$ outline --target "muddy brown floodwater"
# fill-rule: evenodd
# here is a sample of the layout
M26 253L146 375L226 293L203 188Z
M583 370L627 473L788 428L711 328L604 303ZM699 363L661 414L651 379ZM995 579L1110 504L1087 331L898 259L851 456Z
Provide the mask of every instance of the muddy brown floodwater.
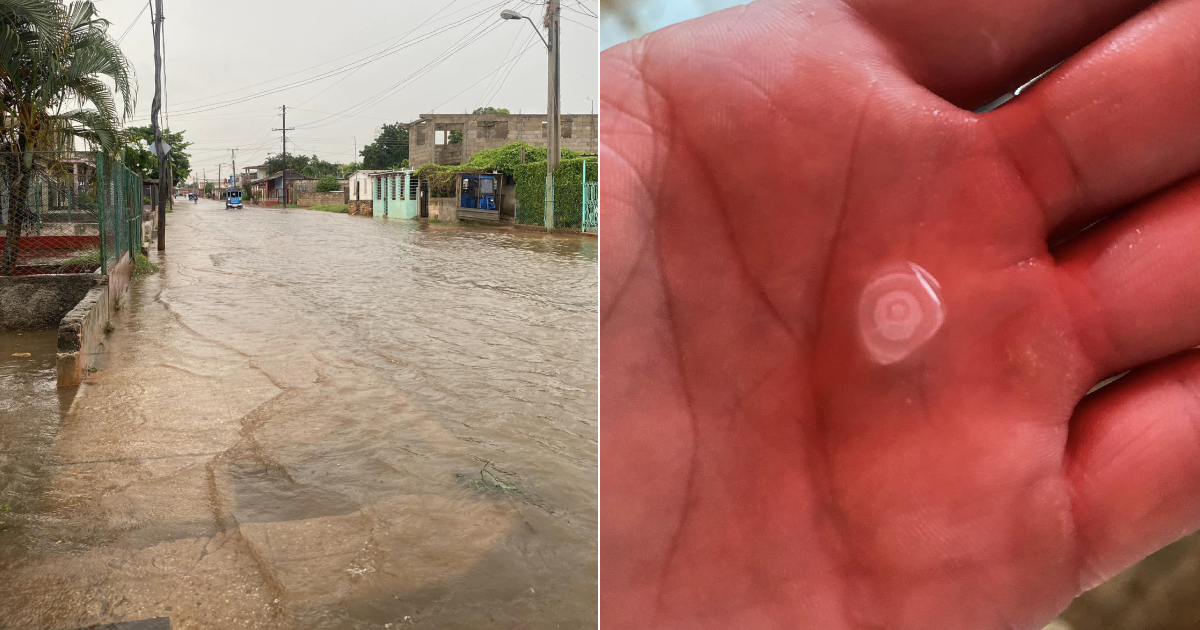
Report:
M98 370L76 393L54 391L52 333L0 336L0 388L0 488L0 543L0 628L70 628L168 616L174 628L595 628L597 608L597 244L588 239L389 221L310 211L248 208L226 211L220 203L202 202L171 213L162 273L135 282ZM12 358L17 343L33 348L29 358Z

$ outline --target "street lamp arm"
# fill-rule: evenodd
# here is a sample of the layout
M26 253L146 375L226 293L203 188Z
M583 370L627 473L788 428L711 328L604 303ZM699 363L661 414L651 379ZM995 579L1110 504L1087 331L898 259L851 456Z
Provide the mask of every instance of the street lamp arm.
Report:
M531 18L527 16L522 16L532 24L535 30L535 31L541 39L548 50L550 50L550 46L546 39L542 36L540 30L535 22Z
M525 19L529 21L543 42L549 52L551 48L547 40L541 34L540 30L535 22L529 17L512 10L506 9L501 12L500 17L505 20L514 20Z

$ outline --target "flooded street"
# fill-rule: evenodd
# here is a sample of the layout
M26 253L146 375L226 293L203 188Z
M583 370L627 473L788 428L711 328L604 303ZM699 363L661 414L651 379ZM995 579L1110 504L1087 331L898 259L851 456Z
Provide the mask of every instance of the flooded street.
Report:
M168 220L168 252L160 273L135 282L98 369L76 393L54 389L54 332L0 335L0 510L0 622L0 628L78 628L94 624L170 616L173 628L587 628L597 626L597 243L591 239L382 220L303 210L225 210L222 203L179 204Z

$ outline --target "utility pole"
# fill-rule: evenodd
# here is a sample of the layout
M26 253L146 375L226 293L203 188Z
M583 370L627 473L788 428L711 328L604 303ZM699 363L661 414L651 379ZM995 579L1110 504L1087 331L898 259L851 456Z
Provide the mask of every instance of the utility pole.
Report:
M236 154L237 148L231 150L231 175L232 179L231 182L236 182L238 175L236 168Z
M353 136L354 141L354 145L353 166L357 167L358 163L357 140L356 136Z
M159 124L159 115L161 104L162 79L161 74L162 59L161 54L161 34L163 18L162 0L156 0L155 9L152 21L154 42L155 82L155 91L152 103L152 128L155 146L155 151L158 161L159 182L157 200L157 213L158 222L157 251L165 251L166 195L166 153L163 149L162 138L162 131Z
M545 23L549 30L548 83L548 144L545 219L545 226L548 230L554 228L554 173L560 161L561 152L559 147L560 129L560 0L547 0L547 14Z
M595 107L595 102L593 98L589 97L585 97L590 102L591 108L590 114L593 115L595 114L594 105Z
M286 209L287 201L287 182L286 151L286 133L289 129L286 125L286 105L282 106L283 118L283 123L282 128L272 130L274 131L282 131L283 147L282 159L283 167L281 175L282 185L282 205Z

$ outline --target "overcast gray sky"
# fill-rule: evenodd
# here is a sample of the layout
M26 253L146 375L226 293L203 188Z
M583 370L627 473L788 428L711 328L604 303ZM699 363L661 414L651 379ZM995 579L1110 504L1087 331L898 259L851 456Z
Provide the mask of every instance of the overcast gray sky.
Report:
M383 122L411 122L423 113L467 111L487 105L528 113L546 112L546 51L529 21L503 21L499 10L509 7L542 23L543 3L531 0L349 0L334 2L310 0L164 0L169 128L187 133L194 172L215 179L219 163L230 163L229 149L238 147L237 168L261 163L270 154L280 153L280 105L288 105L288 150L343 163L353 161L356 135L359 150L373 140ZM589 113L598 93L598 37L597 0L562 0L562 113ZM153 41L147 0L97 0L101 16L111 21L110 33L117 39L132 26L120 45L135 66L139 85L136 117L128 125L148 124L154 89Z

